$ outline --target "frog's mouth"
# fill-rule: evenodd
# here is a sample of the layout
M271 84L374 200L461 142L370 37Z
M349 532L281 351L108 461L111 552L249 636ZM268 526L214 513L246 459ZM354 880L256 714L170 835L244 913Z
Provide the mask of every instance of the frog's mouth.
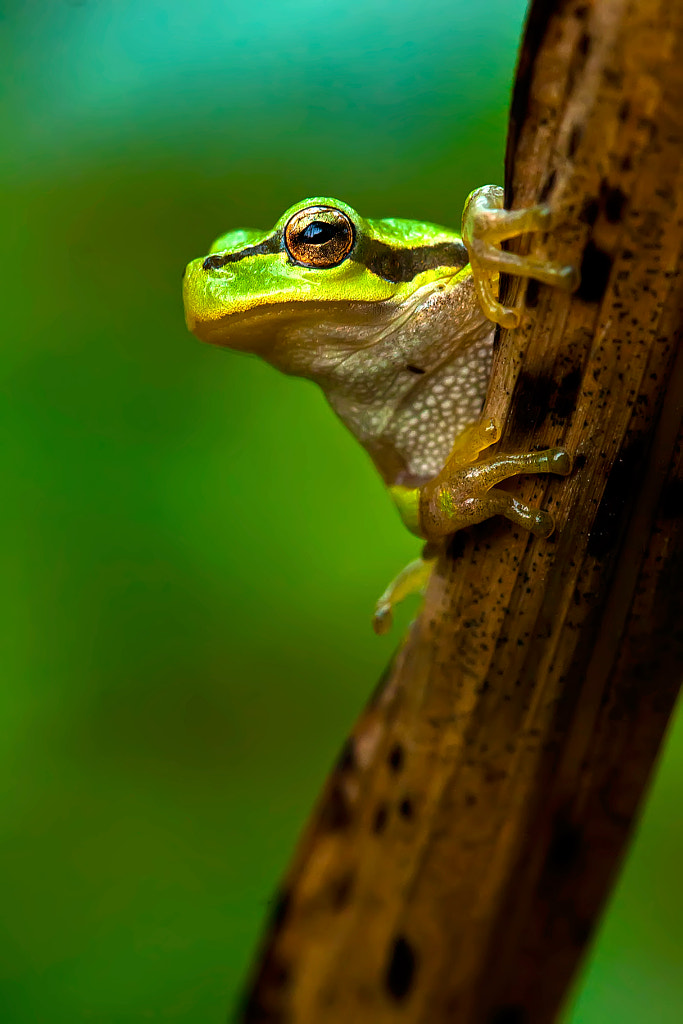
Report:
M186 318L189 329L203 342L259 355L286 373L308 376L312 368L324 353L327 360L338 358L374 343L382 329L396 318L398 308L389 299L377 302L357 301L327 301L316 303L305 301L290 301L259 306L245 311L231 312L215 318L195 317L191 308L186 307Z
M252 279L222 270L208 274L200 258L189 265L185 274L183 294L187 327L201 340L208 343L267 355L266 349L283 328L289 329L295 324L300 324L305 332L311 325L330 319L337 323L359 324L370 309L380 304L366 299L315 297L311 283L298 281L289 273L283 284L272 271L279 268L263 267L268 273Z

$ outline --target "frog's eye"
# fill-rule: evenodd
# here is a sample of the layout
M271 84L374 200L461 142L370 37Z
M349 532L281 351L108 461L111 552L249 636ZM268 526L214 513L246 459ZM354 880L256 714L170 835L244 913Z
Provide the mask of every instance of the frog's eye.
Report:
M290 219L285 227L284 238L287 251L292 260L305 266L316 268L330 268L338 265L347 257L353 246L355 234L353 224L347 215L340 210L331 207L313 206L297 212Z

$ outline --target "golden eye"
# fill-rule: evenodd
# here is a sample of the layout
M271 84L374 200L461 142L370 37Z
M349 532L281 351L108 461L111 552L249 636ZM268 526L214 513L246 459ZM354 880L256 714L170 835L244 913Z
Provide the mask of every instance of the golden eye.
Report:
M329 268L339 265L347 256L353 247L355 236L353 223L341 210L330 207L313 206L295 213L286 224L284 238L288 253L295 262L314 268Z

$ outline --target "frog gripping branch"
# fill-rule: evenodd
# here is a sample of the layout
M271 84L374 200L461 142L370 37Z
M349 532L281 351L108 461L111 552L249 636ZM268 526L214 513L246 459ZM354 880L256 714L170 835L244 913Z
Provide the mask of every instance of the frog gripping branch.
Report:
M307 199L288 209L271 232L233 231L216 240L209 255L190 262L183 281L187 326L204 341L258 353L283 371L316 380L340 418L370 453L409 530L428 541L429 558L412 563L387 589L378 602L373 624L379 633L390 628L392 606L413 590L423 590L439 549L453 532L499 514L539 536L548 536L555 527L550 513L531 507L495 485L519 473L570 473L570 454L559 448L512 455L500 452L478 459L500 437L500 422L479 418L488 383L495 323L514 327L520 317L495 299L499 272L503 270L566 289L577 287L577 273L570 267L502 251L501 242L525 232L549 229L552 211L543 204L512 213L503 209L503 188L488 185L470 194L463 213L463 241L455 232L429 224L397 220L365 220L343 202L328 198Z
M340 282L333 322L342 351L352 328L359 366L389 373L371 346L393 321L367 323L367 304L408 303L417 270L442 302L438 281L467 295L456 324L466 357L441 393L431 380L438 416L395 418L390 445L383 444L381 412L326 385L327 397L373 456L409 525L445 539L463 507L455 482L462 471L467 501L473 498L469 473L487 461L448 460L456 435L481 442L496 436L501 453L572 452L575 468L567 478L534 472L514 482L514 500L558 523L551 538L495 516L437 543L435 567L401 574L384 602L387 617L396 598L428 577L424 608L365 712L360 716L305 831L278 898L239 1020L251 1024L553 1024L562 1006L615 877L683 676L683 557L682 288L683 182L683 5L657 0L532 0L520 57L508 133L505 206L524 231L502 252L496 232L463 234L465 248L452 233L422 224L419 240L387 238L347 208L328 199L321 227L297 220L292 227L302 275L280 279L291 304L277 345L266 328L274 294L271 280L251 280L232 313L231 346L259 351L289 372L330 369L318 340L321 311L310 304L311 258L322 245ZM238 265L240 252L281 254L277 233L245 233L224 239L207 261ZM222 312L206 284L202 337L219 341ZM489 371L491 313L505 322ZM571 270L541 277L549 268L580 267L581 285L571 293ZM529 232L529 210L551 210L556 223L534 221ZM418 248L405 267L393 249ZM357 275L353 304L341 276ZM472 405L445 404L470 389ZM292 366L288 335L304 355ZM453 310L449 308L442 330L452 340ZM490 275L504 273L499 299Z

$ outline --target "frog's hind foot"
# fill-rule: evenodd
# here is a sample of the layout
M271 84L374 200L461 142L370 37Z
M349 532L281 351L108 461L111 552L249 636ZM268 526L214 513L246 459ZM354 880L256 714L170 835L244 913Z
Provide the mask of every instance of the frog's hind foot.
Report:
M380 635L386 634L390 629L393 621L393 608L406 597L412 594L424 595L425 590L437 558L418 558L410 563L393 579L377 602L372 620L374 632Z
M462 239L468 251L474 282L482 308L488 318L504 327L513 328L519 325L519 313L515 309L502 305L496 297L498 275L502 272L534 279L570 292L578 286L579 278L576 268L552 263L530 255L524 256L501 249L502 242L527 232L551 230L554 225L553 213L548 205L541 205L510 211L503 209L503 189L498 186L488 185L475 190L469 196L465 204L462 221Z
M555 528L554 520L550 512L527 505L496 485L512 477L522 474L555 474L566 476L571 472L572 460L568 452L561 448L550 448L545 450L512 454L502 452L468 465L463 465L456 450L438 477L423 486L420 493L420 524L424 536L433 541L458 530L481 522L495 515L501 515L539 537L548 537ZM486 426L486 422L471 429L474 434L482 434ZM498 426L490 420L491 428Z

